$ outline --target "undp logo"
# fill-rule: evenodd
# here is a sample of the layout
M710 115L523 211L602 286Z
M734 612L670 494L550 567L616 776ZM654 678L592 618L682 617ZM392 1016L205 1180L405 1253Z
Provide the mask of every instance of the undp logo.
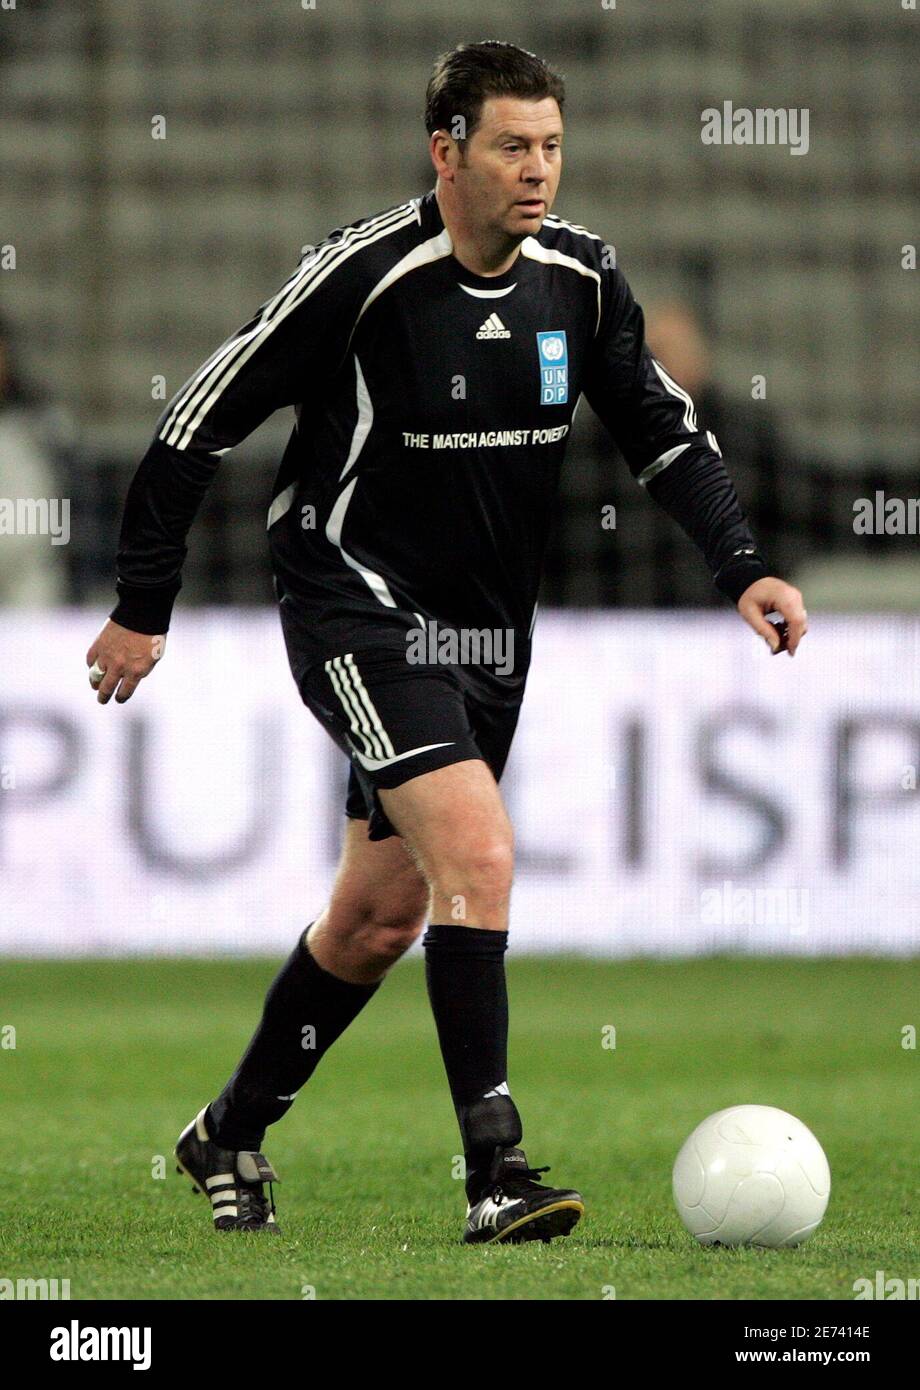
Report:
M566 334L564 330L537 332L538 359L540 370L540 404L545 405L558 405L568 403L568 370Z

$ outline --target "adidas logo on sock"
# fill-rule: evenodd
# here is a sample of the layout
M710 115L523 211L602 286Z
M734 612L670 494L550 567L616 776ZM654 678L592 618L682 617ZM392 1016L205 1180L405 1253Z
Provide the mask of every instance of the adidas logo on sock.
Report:
M491 313L476 334L476 339L508 339L511 335L510 331L506 328L497 314Z
M484 1094L483 1099L501 1096L510 1096L510 1091L506 1081L501 1083L493 1089Z

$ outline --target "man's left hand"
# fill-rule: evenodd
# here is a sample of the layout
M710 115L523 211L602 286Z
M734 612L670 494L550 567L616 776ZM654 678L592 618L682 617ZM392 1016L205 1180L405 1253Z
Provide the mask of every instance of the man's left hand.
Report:
M774 611L780 614L787 627L787 650L791 657L808 628L807 617L801 592L793 586L775 577L763 577L748 587L742 595L737 605L739 613L754 630L765 639L773 652L779 650L781 639L777 627L766 619L766 614Z

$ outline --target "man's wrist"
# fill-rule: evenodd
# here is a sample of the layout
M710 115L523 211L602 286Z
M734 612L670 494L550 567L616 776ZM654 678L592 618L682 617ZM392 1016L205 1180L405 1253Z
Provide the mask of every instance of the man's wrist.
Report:
M111 620L129 630L149 635L162 635L168 631L174 602L180 586L174 583L165 588L157 588L131 585L120 582L116 584L118 603L109 615Z
M765 562L757 553L741 557L724 565L714 579L715 587L736 605L745 591L750 585L767 576L769 572Z

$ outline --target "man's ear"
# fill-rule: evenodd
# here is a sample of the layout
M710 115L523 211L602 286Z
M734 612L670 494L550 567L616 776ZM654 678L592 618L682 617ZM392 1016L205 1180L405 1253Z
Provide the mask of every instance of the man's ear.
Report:
M453 179L453 169L449 158L450 146L456 143L445 129L441 128L432 133L429 144L429 149L432 162L439 176L449 181Z

